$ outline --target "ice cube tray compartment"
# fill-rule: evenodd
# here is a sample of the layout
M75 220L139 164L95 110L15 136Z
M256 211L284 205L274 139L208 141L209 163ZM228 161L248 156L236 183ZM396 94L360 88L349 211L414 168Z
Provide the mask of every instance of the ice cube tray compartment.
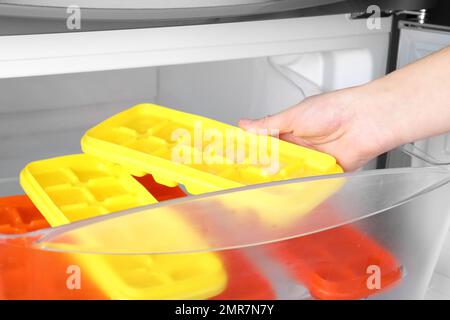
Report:
M402 277L401 267L392 254L362 232L351 226L347 225L286 241L267 246L274 257L281 260L286 267L296 278L307 286L313 296L320 299L361 299L379 293L396 284ZM380 271L380 288L372 288L368 287L368 280L371 274L367 269L371 266L377 266Z
M204 244L204 239L183 217L176 213L169 210L164 214L152 215L150 210L145 223L139 222L138 226L133 226L133 230L140 227L141 231L135 233L131 236L124 230L117 230L113 233L105 229L104 237L109 237L108 243L112 246L126 243L128 247L138 244L146 243L149 249L156 244L162 253L122 255L107 254L101 255L84 254L77 255L77 259L85 271L90 275L105 294L114 299L206 299L219 294L226 288L228 276L219 256L212 252L201 252L189 254L180 253L167 254L163 252L172 250L182 245L195 247ZM78 235L85 237L89 235Z
M82 139L82 148L84 152L118 163L138 172L152 174L157 182L172 186L178 183L183 184L189 192L195 194L231 188L251 184L301 177L342 172L335 159L328 155L267 136L260 136L246 132L236 127L203 117L151 104L141 104L115 115L89 130ZM237 158L239 138L244 140L241 156ZM279 151L279 157L272 159L272 147L274 152ZM235 150L232 157L227 151L231 149ZM250 149L261 145L261 149Z
M23 188L51 225L55 226L108 213L150 204L157 202L151 194L142 186L123 168L86 154L78 154L37 161L29 164L21 171L20 182Z
M43 216L39 212L26 195L19 195L17 196L12 196L0 198L0 234L21 234L49 227L49 225Z
M88 277L83 277L81 290L69 290L64 285L67 280L67 267L76 263L71 255L49 253L45 251L37 250L29 246L30 239L22 238L11 239L11 244L5 243L0 244L0 282L5 290L0 293L0 299L77 299L106 299ZM51 227L26 194L0 198L0 234L22 234ZM50 267L52 272L48 272Z
M213 253L194 253L192 254L180 254L170 255L166 254L121 256L121 255L81 255L77 258L84 268L95 280L98 286L112 299L206 299L218 295L225 289L227 282L227 275L219 256Z

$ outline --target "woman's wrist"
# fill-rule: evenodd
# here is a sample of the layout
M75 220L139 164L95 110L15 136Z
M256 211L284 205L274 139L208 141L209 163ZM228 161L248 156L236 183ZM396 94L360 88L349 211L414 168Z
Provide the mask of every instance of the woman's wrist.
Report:
M393 133L390 143L396 146L441 134L450 131L450 96L449 92L450 72L450 47L449 47L393 72L364 86L366 91L372 99L370 103L374 109L379 108L383 115L378 120L384 123L384 127Z
M395 106L391 103L387 103L388 100L393 100L393 97L386 97L391 94L387 92L380 93L379 85L372 82L371 83L338 91L338 95L335 97L338 105L346 106L346 111L350 116L348 123L354 128L350 131L354 136L352 139L356 142L351 150L347 151L356 153L355 157L369 160L404 143L405 137L399 134L397 123L392 119L398 117L393 113L397 113Z
M383 153L406 143L413 142L416 138L417 128L411 125L411 119L415 117L414 110L414 106L408 104L407 100L404 96L402 85L396 85L388 78L381 78L365 85L361 86L362 101L364 101L367 115L372 121L374 126L379 129L379 150L376 152Z

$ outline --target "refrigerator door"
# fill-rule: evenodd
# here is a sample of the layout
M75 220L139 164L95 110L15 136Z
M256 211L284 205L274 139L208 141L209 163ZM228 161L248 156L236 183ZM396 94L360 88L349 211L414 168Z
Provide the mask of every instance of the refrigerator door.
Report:
M450 45L450 27L437 25L420 24L406 21L400 21L399 24L400 31L398 56L397 61L397 67L400 68L423 57ZM440 164L448 164L450 161L450 134L443 135L416 142L413 145L407 146L406 151L427 156L416 157L411 159L401 156L402 153L397 151L391 153L389 156L388 167L395 167L409 165L416 167L426 166L430 163L435 165ZM450 232L448 232L446 239L431 282L430 288L426 297L430 299L450 299Z

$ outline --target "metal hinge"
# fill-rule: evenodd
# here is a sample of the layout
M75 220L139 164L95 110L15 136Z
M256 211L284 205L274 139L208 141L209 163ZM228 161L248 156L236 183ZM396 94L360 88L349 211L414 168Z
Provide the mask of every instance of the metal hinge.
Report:
M427 13L426 9L421 9L416 11L414 10L402 10L398 11L388 10L381 11L379 15L380 17L384 17L389 16L393 14L398 15L404 15L415 16L413 17L415 18L410 20L422 24L426 23ZM369 13L365 11L360 11L362 12L354 12L349 14L349 18L352 19L365 19L371 17L373 14L373 12Z
M420 24L424 24L426 21L427 16L427 12L426 9L421 9L417 11L404 10L398 11L395 12L396 15L406 15L415 16L415 18L414 20Z
M362 11L360 12L353 12L348 14L348 18L353 19L351 20L358 19L366 19L372 16L375 13L371 12ZM384 10L379 13L379 17L387 17L393 14L393 11L391 10Z

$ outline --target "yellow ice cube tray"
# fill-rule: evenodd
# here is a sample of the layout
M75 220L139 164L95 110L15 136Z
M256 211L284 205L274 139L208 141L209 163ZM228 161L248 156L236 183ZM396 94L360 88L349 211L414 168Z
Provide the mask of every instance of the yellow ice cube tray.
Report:
M140 104L113 116L88 131L82 139L82 148L85 153L104 158L124 166L136 175L152 174L157 182L170 186L182 183L191 194L197 194L265 182L317 175L339 173L343 172L332 156L270 137L247 132L236 127L203 117L178 111L153 104Z
M345 182L345 178L340 177L331 179L321 179L299 183L292 183L281 186L266 187L261 189L254 189L249 191L235 192L224 195L220 198L224 206L228 208L230 213L236 218L245 220L254 217L258 219L264 224L272 228L279 228L283 229L294 225L304 216L309 213L325 201L333 194L342 187Z
M136 242L141 247L145 245L150 250L154 248L155 254L121 255L114 254L108 255L91 254L77 255L77 259L87 273L110 298L116 299L205 299L216 296L225 290L228 277L221 260L217 254L210 252L182 253L174 253L179 248L197 249L207 247L203 239L175 212L168 210L162 214L149 211L146 220L138 219L128 224L134 232L131 236L124 234L125 229L123 227L113 233L104 234L100 237L113 247L133 247ZM97 231L107 233L109 229ZM88 235L78 235L85 239Z
M109 298L116 300L143 300L197 300L211 298L223 292L227 283L227 275L221 260L215 253L200 253L166 254L138 255L76 255L82 267L96 283L102 291L106 293Z
M20 174L20 182L22 187L52 227L96 216L140 206L157 203L156 199L137 181L123 168L119 166L86 154L76 154L33 162L27 165Z
M84 219L157 202L151 194L122 167L104 160L85 154L77 154L33 162L27 165L20 174L20 183L32 201L52 226L56 226ZM76 259L107 296L116 299L205 299L218 294L225 289L227 277L219 257L213 253L206 252L193 255L183 254L129 255L120 255L75 254ZM187 243L195 247L204 240L179 216L170 213L156 217L151 215L154 235L140 239L117 231L110 235L112 241L129 241L128 246L133 247L133 241L165 241L157 247L169 249L177 245L177 241L183 241L184 247ZM89 244L95 240L87 234L80 233L78 240Z

